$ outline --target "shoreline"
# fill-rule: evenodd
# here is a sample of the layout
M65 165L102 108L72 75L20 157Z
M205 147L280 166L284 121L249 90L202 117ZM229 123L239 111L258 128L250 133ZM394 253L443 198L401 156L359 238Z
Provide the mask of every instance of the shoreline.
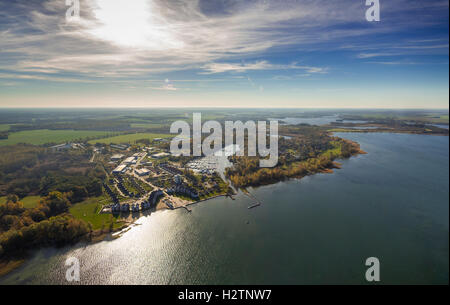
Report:
M132 213L126 218L122 221L124 225L111 231L105 232L101 230L97 230L87 234L85 239L83 238L76 243L84 242L88 245L92 245L101 242L110 240L114 240L121 237L125 233L131 229L136 223L139 220L143 217L147 217L153 213L164 211L172 211L180 209L186 209L187 207L218 198L231 196L227 194L219 194L211 197L193 202L188 203L182 206L179 206L173 209L167 207L161 208L157 208L149 214L147 210L147 215L142 214L134 219ZM15 259L0 261L0 278L5 276L21 267L28 259L33 253L29 253L23 258L19 259ZM39 250L40 249L34 249L32 252ZM128 219L131 217L133 219Z
M131 213L120 222L125 223L120 227L107 232L100 230L93 231L87 234L86 235L86 239L82 239L78 242L85 242L89 245L104 241L108 239L113 240L119 238L136 224L138 220L159 211L170 210L185 209L189 212L191 212L187 207L218 198L223 197L228 197L233 198L232 195L236 195L237 193L231 194L221 194L193 202L190 202L172 209L166 206L162 207L156 207L154 211L147 211L142 214L139 212L140 216L134 217L135 213ZM362 154L363 155L368 153L361 149L359 143L343 138L344 141L348 142L357 147L356 151L347 158L336 158L329 167L310 174L300 176L284 177L285 179L263 183L256 185L251 185L244 187L239 187L244 193L248 192L246 188L256 188L270 185L289 180L300 180L305 177L321 173L330 174L334 172L334 169L341 169L343 165L335 161L335 160L350 159L355 156ZM19 259L13 259L5 261L0 261L0 279L20 267L27 262L29 255L27 254L25 258ZM388 131L384 132L372 131L358 131L350 130L346 133L395 133L402 134L433 135L449 136L442 134L422 134L403 132L392 132ZM342 132L340 131L330 131L331 134ZM38 248L32 251L40 250Z

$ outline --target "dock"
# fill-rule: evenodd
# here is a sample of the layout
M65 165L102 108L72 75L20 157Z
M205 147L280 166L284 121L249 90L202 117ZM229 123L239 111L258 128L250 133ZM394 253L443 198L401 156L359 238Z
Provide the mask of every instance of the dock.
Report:
M261 203L259 202L256 203L248 207L248 209L252 209L257 207L261 205Z
M193 211L186 206L182 206L182 208L187 209L185 210L190 213Z

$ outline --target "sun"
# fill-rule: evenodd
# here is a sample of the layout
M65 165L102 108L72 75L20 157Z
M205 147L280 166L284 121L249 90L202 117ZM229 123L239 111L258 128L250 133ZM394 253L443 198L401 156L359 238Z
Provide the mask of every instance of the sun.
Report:
M101 40L109 41L119 46L126 47L139 48L151 50L162 50L182 47L182 42L178 40L172 28L168 22L164 20L163 16L158 15L151 0L134 0L131 2L128 0L97 0L93 12L97 22L95 26L87 31L90 34Z

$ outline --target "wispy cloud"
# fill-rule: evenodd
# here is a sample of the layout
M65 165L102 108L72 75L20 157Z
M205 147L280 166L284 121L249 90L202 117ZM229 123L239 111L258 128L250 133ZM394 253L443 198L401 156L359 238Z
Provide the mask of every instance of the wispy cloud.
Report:
M402 30L434 26L443 20L448 23L448 15L424 14L412 19L408 13L413 10L422 11L426 8L436 12L441 12L448 7L448 1L435 1L431 3L409 0L383 2L382 22L375 25L367 23L364 17L365 8L364 1L342 0L315 1L311 0L293 0L277 1L255 0L244 1L230 0L81 0L81 22L67 23L65 19L66 6L64 0L27 1L0 1L0 78L7 80L32 80L56 82L112 82L143 81L150 79L162 79L149 88L154 90L175 91L181 90L177 82L197 82L236 81L240 74L271 70L278 78L305 77L333 72L329 62L311 61L305 52L326 52L334 49L352 52L350 57L356 60L413 54L448 54L448 39L440 37L425 37L407 41L386 42L376 39L383 35ZM163 79L173 72L180 72L180 80L167 83ZM182 79L188 73L197 75L198 79ZM286 52L290 54L287 60L277 52ZM221 79L206 79L216 74L220 75ZM395 62L390 59L379 62ZM278 55L271 58L272 52Z
M301 66L294 63L287 65L272 64L266 61L256 61L258 62L246 63L210 63L206 64L201 68L205 71L201 74L210 74L230 72L235 73L241 73L249 71L268 70L305 70L310 73L327 73L327 68L321 67Z
M149 88L155 90L170 91L177 91L180 89L176 87L175 86L169 79L166 79L162 85L158 87L151 87Z
M360 5L349 1L342 10L342 1L263 1L256 0L248 1L178 0L135 0L131 6L128 0L81 0L82 18L79 23L66 23L65 12L67 8L62 0L48 0L28 5L14 2L6 10L7 3L1 3L1 8L8 12L0 25L0 37L2 45L1 67L6 70L26 73L32 70L42 73L71 73L79 76L118 77L129 77L192 69L203 69L205 73L236 72L267 69L278 69L277 66L266 61L260 61L249 64L227 64L221 63L261 54L272 48L309 47L316 44L376 31L372 29L336 29L331 26L354 22L362 22L363 12ZM285 66L284 69L300 69L296 66ZM318 68L312 68L311 73L320 73Z

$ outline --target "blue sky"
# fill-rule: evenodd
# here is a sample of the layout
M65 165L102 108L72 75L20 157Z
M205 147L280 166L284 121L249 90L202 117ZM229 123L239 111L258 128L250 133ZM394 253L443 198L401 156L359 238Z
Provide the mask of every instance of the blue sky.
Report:
M31 1L0 1L0 107L256 107L347 108L448 108L449 88L449 28L448 1L434 0L381 0L381 22L368 22L365 18L366 0L147 0L80 0L81 19L67 22L65 0Z

